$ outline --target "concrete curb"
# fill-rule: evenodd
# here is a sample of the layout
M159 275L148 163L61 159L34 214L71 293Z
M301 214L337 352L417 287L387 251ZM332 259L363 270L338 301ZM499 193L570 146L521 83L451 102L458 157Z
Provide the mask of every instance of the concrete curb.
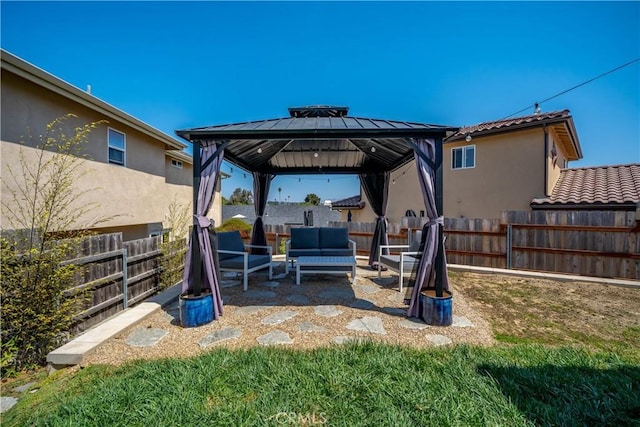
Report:
M180 283L141 303L120 313L88 330L68 343L49 353L46 358L48 371L51 373L58 369L73 365L82 364L87 356L106 341L137 324L145 318L165 306L178 299L181 292L181 283Z
M454 264L448 264L447 268L452 271L465 272L470 272L484 274L495 274L531 278L546 279L558 281L569 281L595 283L640 289L640 281L584 276L570 275L558 273L518 270L503 269L497 268L469 266Z

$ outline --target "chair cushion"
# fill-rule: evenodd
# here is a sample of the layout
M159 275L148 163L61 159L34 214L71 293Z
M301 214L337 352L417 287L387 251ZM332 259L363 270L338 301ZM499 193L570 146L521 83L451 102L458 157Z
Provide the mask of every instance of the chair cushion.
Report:
M419 230L415 232L413 239L410 246L409 247L408 252L418 252L420 247L422 231L420 230Z
M381 255L380 260L381 264L389 267L398 271L400 270L400 255ZM419 259L412 256L404 256L404 272L411 271L412 268L418 263Z
M348 248L347 249L339 248L322 248L321 251L321 255L324 256L353 256L353 250Z
M221 232L217 233L218 239L218 250L223 250L240 252L244 252L245 247L241 237L240 232L236 230L236 231L225 232ZM221 261L238 256L237 254L231 254L219 253L217 258Z
M320 248L348 248L349 246L348 228L338 228L322 227L319 229L320 241Z
M243 270L244 266L244 256L234 256L220 261L220 269L232 269ZM255 267L263 265L267 268L271 260L270 255L248 255L248 268L251 269Z
M291 249L315 249L319 248L319 228L291 228Z

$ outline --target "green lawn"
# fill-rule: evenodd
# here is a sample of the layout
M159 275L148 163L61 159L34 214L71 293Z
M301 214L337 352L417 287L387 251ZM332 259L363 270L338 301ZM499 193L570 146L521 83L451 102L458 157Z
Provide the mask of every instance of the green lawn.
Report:
M416 350L372 343L364 343L305 351L262 347L241 351L218 349L197 358L141 362L118 367L93 366L73 372L64 371L43 381L38 392L24 397L2 420L2 426L119 426L253 426L258 425L415 426L624 425L638 425L640 421L640 368L631 360L612 352L587 350L575 347L553 347L537 344L501 345L489 348L461 346L428 350Z

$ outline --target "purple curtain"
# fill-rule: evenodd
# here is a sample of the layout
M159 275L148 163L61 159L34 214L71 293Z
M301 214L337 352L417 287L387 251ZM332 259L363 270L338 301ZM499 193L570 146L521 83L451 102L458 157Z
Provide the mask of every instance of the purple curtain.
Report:
M256 219L253 226L252 233L251 244L254 245L266 246L267 242L263 218L267 204L267 200L271 182L274 177L273 175L260 172L254 172L253 174L254 206ZM265 254L267 253L266 249L252 248L251 251L252 254Z
M210 287L214 301L214 319L218 319L223 312L223 306L214 258L218 254L213 250L208 228L212 223L207 217L214 195L215 186L217 182L224 153L224 146L213 144L199 148L199 142L194 142L194 162L200 156L200 163L199 167L194 166L194 175L200 170L197 200L194 209L194 231L191 236L186 257L182 288L182 294L194 290L194 284L195 268L200 268L202 273L201 278L203 288ZM194 266L192 262L192 253L195 244L199 244L200 258L200 266ZM198 177L194 176L194 185L196 185ZM200 150L201 156L197 155L196 150ZM194 243L194 238L197 234L197 241Z
M438 249L444 251L444 243L439 241L439 232L444 223L443 217L438 215L436 207L435 175L436 143L433 139L416 140L414 155L426 210L428 221L424 226L422 232L422 243L421 248L423 252L417 267L412 274L409 285L413 287L408 313L408 317L419 317L419 295L423 288L430 288L434 287L437 272L436 259ZM442 278L443 289L449 290L446 263L443 255Z
M379 260L379 249L381 245L388 245L387 226L386 211L388 199L390 173L387 171L379 173L364 173L359 175L362 187L369 201L374 212L377 216L368 263L372 267L376 267Z

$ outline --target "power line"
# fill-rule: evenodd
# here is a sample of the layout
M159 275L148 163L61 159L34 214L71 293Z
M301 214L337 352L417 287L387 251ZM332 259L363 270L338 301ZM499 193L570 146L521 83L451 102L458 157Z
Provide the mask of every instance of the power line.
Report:
M522 112L529 110L533 107L539 106L543 103L562 95L596 80L639 61L640 61L640 56L626 63L616 67L597 76L581 83L572 87L552 96L528 106L499 120L504 120Z

